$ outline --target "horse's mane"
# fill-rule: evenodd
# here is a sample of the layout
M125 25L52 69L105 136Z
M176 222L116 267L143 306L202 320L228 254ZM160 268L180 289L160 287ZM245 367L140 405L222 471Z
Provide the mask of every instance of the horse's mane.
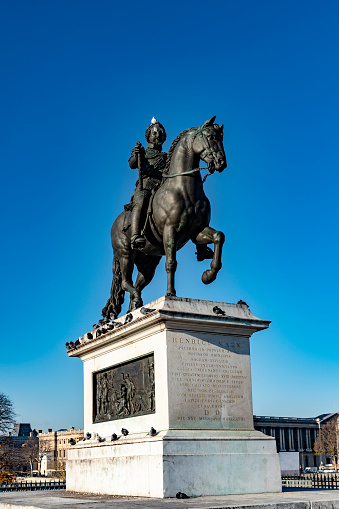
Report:
M187 132L197 128L191 127L193 128L189 128L181 132L172 143L172 144L168 152L167 157L165 168L164 167L163 173L166 174L168 173L171 161L172 156L175 149L177 145L181 139Z

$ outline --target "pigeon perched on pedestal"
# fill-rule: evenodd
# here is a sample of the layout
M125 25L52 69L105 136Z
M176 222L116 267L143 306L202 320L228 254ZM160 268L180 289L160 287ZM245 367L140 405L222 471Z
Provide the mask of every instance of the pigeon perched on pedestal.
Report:
M218 315L225 315L225 311L224 311L220 308L218 306L214 306L213 308L213 312Z

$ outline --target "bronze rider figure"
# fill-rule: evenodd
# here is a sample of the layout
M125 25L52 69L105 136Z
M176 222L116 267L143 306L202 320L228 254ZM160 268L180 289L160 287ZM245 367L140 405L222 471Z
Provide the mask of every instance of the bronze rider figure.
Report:
M141 170L140 175L142 179L142 190L140 190L139 179L136 184L136 189L132 196L131 233L131 244L133 248L144 248L146 240L145 236L141 234L141 229L147 210L148 202L153 190L160 186L162 178L162 172L166 164L167 154L162 151L162 146L166 139L166 132L164 126L153 117L150 126L146 129L145 136L149 146L145 150L139 142L133 149L129 161L129 165L132 170L138 168L138 158L141 164Z

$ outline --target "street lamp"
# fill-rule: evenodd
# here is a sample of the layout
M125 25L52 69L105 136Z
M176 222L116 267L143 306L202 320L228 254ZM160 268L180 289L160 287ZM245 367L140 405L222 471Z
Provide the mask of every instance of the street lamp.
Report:
M318 437L320 437L320 420L321 419L317 418L314 420L317 422L318 426ZM321 461L320 465L322 463Z
M320 420L321 419L317 418L314 420L317 422L319 430L319 436L320 434Z

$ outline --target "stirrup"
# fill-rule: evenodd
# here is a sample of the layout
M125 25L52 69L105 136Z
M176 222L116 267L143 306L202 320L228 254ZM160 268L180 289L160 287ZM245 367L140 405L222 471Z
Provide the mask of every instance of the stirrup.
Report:
M131 244L133 248L137 248L136 249L145 247L146 241L146 240L145 236L141 235L136 235L138 236L133 236L131 240Z

